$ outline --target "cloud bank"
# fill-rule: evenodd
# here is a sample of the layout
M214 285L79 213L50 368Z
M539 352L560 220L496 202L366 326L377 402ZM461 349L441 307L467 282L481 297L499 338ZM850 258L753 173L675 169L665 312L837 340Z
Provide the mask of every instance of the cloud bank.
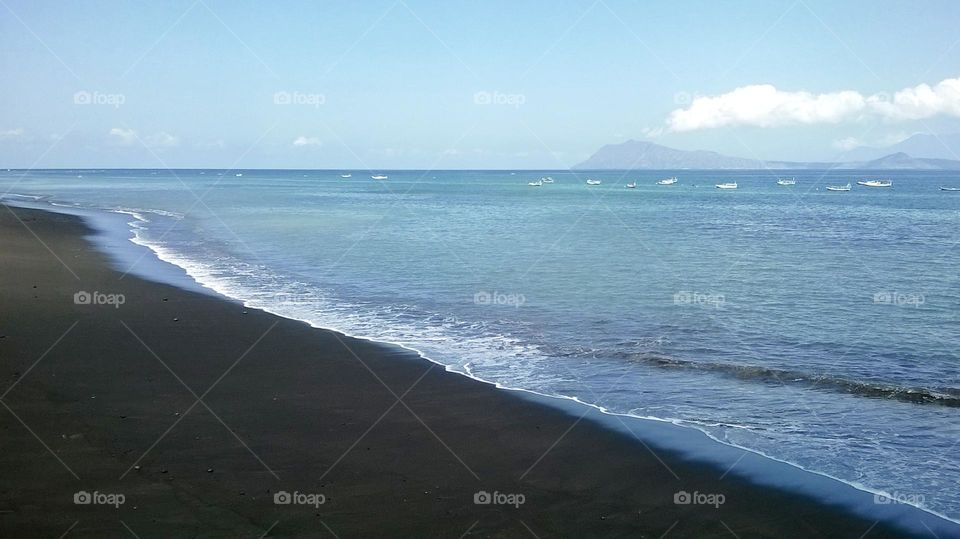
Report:
M313 137L299 136L293 141L293 145L298 147L311 146L321 146L322 142L319 138Z
M132 146L139 143L146 147L151 149L160 148L167 148L174 147L179 145L179 138L162 131L145 137L141 139L135 130L127 128L112 128L109 132L110 136L121 145L126 146Z
M727 93L715 96L695 97L688 107L672 110L666 121L668 131L683 132L733 126L775 127L793 125L831 124L871 117L894 121L917 120L941 115L960 116L960 78L942 80L934 86L923 84L895 92L892 97L882 93L867 96L852 90L818 94L802 91L783 91L770 84L742 86Z

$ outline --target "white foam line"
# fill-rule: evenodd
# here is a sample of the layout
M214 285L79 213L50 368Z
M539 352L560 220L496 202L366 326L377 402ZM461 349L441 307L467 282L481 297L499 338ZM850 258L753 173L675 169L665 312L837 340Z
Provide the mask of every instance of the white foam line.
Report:
M194 264L188 259L177 255L171 250L142 239L139 233L142 229L137 222L129 222L134 235L129 241L147 248L160 260L182 268L197 284L216 293L239 302L245 307L260 310L285 319L306 323L316 329L333 331L350 338L380 344L392 345L414 353L421 358L443 367L445 371L463 376L475 381L493 386L498 389L525 393L544 398L571 401L594 409L606 415L673 424L678 427L696 430L717 443L732 447L790 466L808 473L819 475L871 494L892 497L891 493L869 487L858 482L842 479L820 471L809 469L797 464L725 440L721 440L686 420L664 418L612 411L602 406L582 400L574 396L549 394L529 389L509 386L499 382L484 379L474 374L467 363L456 370L455 366L433 359L422 351L408 344L355 334L339 328L319 325L308 319L296 318L269 308L255 305L250 301L235 295L224 286L217 286L218 282L204 282L196 267L203 264ZM147 210L111 209L106 211L130 215L142 223L150 222L139 214L140 211L165 215L159 211ZM953 523L960 524L960 519L955 519L931 509L914 504L904 503L922 511ZM80 207L50 202L51 206Z
M742 450L795 468L810 473L825 477L868 493L893 498L891 493L869 487L858 482L846 480L784 460L750 448L717 438L706 430L698 427L687 420L665 418L612 411L600 405L584 401L575 396L560 395L544 393L534 390L506 385L500 382L485 379L473 374L469 361L456 370L456 366L433 359L423 351L405 343L370 337L358 334L353 334L341 328L320 325L309 319L296 318L269 308L256 305L252 302L233 294L223 286L217 287L214 283L201 281L190 271L189 262L183 262L184 258L171 255L168 249L157 249L147 241L135 242L152 250L160 259L183 268L199 285L240 302L247 308L256 309L290 320L306 323L316 329L333 331L350 338L380 344L388 344L415 353L418 357L443 367L445 371L463 376L475 381L493 386L498 389L525 393L548 399L568 400L594 409L606 415L673 424L678 427L692 429L702 433L715 442ZM960 519L954 519L931 509L914 504L904 503L920 510L960 525Z

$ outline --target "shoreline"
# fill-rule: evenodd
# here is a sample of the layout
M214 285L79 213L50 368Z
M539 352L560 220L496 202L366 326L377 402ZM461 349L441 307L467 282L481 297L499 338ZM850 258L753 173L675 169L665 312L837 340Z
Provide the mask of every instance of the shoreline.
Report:
M339 333L343 336L343 340L358 341L363 341L367 344L359 346L383 349L391 346L401 348L406 353L391 352L388 350L379 350L383 355L392 356L390 361L394 361L399 365L409 365L412 363L418 363L431 362L431 367L427 370L428 374L433 368L433 366L444 366L444 372L439 375L449 377L449 374L461 374L457 379L470 378L466 383L472 386L484 386L496 389L490 389L489 391L494 391L498 389L506 389L510 391L501 391L496 393L509 396L509 400L526 401L537 401L545 407L552 407L554 410L568 408L564 403L556 403L552 406L546 401L553 400L562 400L562 397L555 397L536 394L527 390L512 388L507 388L491 382L471 377L467 374L449 370L443 365L433 361L421 353L408 347L394 343L383 343L360 337L355 337L329 329L320 328L316 328L303 321L296 320L283 317L284 323L301 324L310 328L312 331L328 333ZM655 421L652 419L638 419L631 416L616 416L612 414L605 413L592 405L573 399L568 398L567 400L577 404L575 405L582 408L590 407L596 411L589 419L588 421L581 424L579 420L572 426L570 426L568 432L572 431L574 426L581 425L581 428L587 429L598 430L603 429L604 432L611 433L619 431L622 436L627 439L619 441L624 443L626 447L632 447L636 450L642 451L646 445L642 439L634 432L631 426L642 430L662 430L651 428L653 426L647 424L645 428L638 425ZM679 466L690 466L701 474L705 468L716 468L716 462L710 465L706 465L702 462L691 463L687 460L692 456L697 458L693 460L702 460L708 453L717 452L716 448L708 448L705 449L701 448L685 456L672 455L668 460ZM882 509L887 509L886 514L881 514L881 518L888 521L902 521L898 523L904 525L903 519L914 517L909 513L916 512L921 512L925 515L930 515L934 518L934 514L910 506L910 509L900 506L885 506L887 507L873 508L876 512L883 513ZM788 466L795 469L804 474L816 475L826 480L827 476L811 471L803 470L798 467L778 461L769 457L760 456L758 453L749 453L754 455L759 459L764 459L779 463L783 466ZM706 435L699 431L686 427L681 427L665 421L665 428L677 430L682 429L685 431L694 432L706 438ZM721 445L744 454L748 452L734 446L710 439L708 444L717 445ZM613 423L614 420L610 417L617 417L616 421L622 422L621 418L625 417L629 418L631 425L622 424L622 429L613 424L606 424L602 426L596 424ZM590 414L590 411L581 414L577 411L568 410L562 413L565 417L578 416L584 417ZM855 517L852 515L846 515L842 516L834 515L832 516L843 521L855 522L861 517ZM751 485L746 485L741 483L737 488L756 489L758 493L764 491L767 487ZM745 475L743 468L732 471L729 478L731 481L741 475ZM143 284L168 288L175 288L177 287L164 283L150 283L148 282ZM953 528L949 526L942 528L933 519L928 523L921 522L925 528L930 522L936 527L949 530ZM834 496L833 502L843 505L844 496ZM850 489L856 490L853 486L830 478L829 481L841 484ZM772 467L768 464L761 463L757 465L758 470L765 468L769 470ZM923 528L915 524L912 527L914 532L923 532ZM117 273L114 269L107 268L101 270L105 273ZM264 314L265 317L282 318L274 313ZM227 298L227 302L243 303L235 298ZM824 507L824 511L828 513L839 510L830 508ZM186 294L195 294L195 291L185 290L180 291ZM676 448L663 449L672 453L677 452ZM223 302L223 299L213 299L207 298L207 301L212 301ZM489 390L480 390L478 387L473 389L479 393L488 391ZM516 398L515 393L525 393L521 398ZM804 502L817 505L820 503L808 500ZM877 526L872 533L876 533L883 530L877 530L882 526ZM740 456L738 460L742 459L746 461L754 460ZM86 227L88 225L75 223L74 226ZM778 494L790 497L795 495L780 493ZM766 513L762 519L766 520L770 517ZM538 411L549 415L554 412ZM786 482L799 480L795 478L791 478ZM399 357L408 361L396 361ZM682 435L676 434L676 438L684 438ZM647 441L654 445L654 440L649 439ZM636 457L636 455L628 455L627 458ZM750 478L755 482L759 477ZM483 384L475 384L475 381L483 382ZM740 483L741 479L738 478L735 482ZM253 312L254 308L246 307ZM42 212L51 210L36 210ZM610 416L606 418L596 416ZM632 436L636 440L629 440ZM873 518L877 514L874 514L869 518ZM520 406L515 403L511 406ZM806 498L798 495L797 498ZM830 499L830 496L825 496L826 499ZM135 277L129 277L132 281ZM260 311L264 313L268 313L268 311ZM415 355L417 357L406 357ZM276 325L282 322L275 322ZM670 509L677 509L675 506ZM722 475L727 476L727 472ZM864 508L860 506L860 511ZM701 514L700 518L705 518ZM785 518L781 515L780 519ZM953 521L946 520L948 523ZM863 492L861 489L857 492ZM896 516L899 512L900 516ZM636 443L638 440L640 444Z
M675 441L661 446L663 450L682 453L694 460L726 469L735 465L741 474L749 477L758 484L775 488L786 488L800 494L823 498L823 492L831 492L823 499L845 506L867 518L876 518L903 523L921 533L925 530L912 515L913 510L957 526L960 533L960 521L932 510L917 506L907 501L889 508L877 507L862 495L896 497L898 493L890 493L798 465L753 449L718 439L695 425L685 425L669 419L613 412L601 406L572 396L547 394L524 388L510 386L455 369L450 365L432 358L425 352L407 344L352 333L346 330L275 311L224 291L192 274L188 262L170 254L139 238L137 222L147 222L144 213L155 213L167 217L172 215L159 210L119 208L114 210L85 208L30 195L11 195L28 198L21 207L66 214L81 218L95 233L89 236L94 247L113 259L116 269L144 265L149 266L147 270L133 269L132 273L146 279L240 304L249 309L257 309L284 319L304 323L318 330L335 332L347 338L361 340L388 347L397 347L421 360L442 367L445 371L500 390L511 392L520 398L565 411L573 417L592 415L590 420L606 429L637 438L637 431L669 432L665 437ZM126 247L133 246L146 252L139 254L127 252L116 244L117 239ZM753 458L744 460L743 452L750 454ZM856 493L844 493L844 489L853 489ZM647 432L647 438L656 438ZM652 446L656 441L647 440Z

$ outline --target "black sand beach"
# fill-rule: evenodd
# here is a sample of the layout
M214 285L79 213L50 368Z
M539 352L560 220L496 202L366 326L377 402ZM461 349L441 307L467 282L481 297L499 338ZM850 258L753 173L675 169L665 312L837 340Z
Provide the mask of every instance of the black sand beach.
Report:
M733 472L690 462L584 420L451 373L400 348L350 338L219 299L120 274L83 236L91 231L76 217L0 206L0 376L3 380L0 419L0 537L282 537L903 537L904 532L795 494L751 484ZM77 305L73 299L78 290L123 295L123 305ZM720 506L673 503L678 491L724 495ZM121 505L74 503L78 491L97 493L100 502L122 493ZM475 504L478 491L496 492L513 504ZM275 494L298 492L297 502L324 500L322 504L276 504Z

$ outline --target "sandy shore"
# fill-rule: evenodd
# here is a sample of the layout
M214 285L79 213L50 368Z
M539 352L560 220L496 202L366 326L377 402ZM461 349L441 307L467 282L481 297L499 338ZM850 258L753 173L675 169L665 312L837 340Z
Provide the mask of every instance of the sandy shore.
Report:
M121 274L83 237L90 232L77 217L0 206L0 376L3 380L0 415L0 536L46 537L75 536L204 537L312 536L321 537L860 537L905 536L900 531L801 496L752 484L735 473L682 459L585 420L450 373L399 348L346 337L230 302ZM723 496L721 505L673 503L678 491ZM100 292L93 304L75 304L77 291ZM479 491L498 493L494 504L474 503ZM97 503L75 504L76 492L88 491ZM296 504L274 503L286 491Z

